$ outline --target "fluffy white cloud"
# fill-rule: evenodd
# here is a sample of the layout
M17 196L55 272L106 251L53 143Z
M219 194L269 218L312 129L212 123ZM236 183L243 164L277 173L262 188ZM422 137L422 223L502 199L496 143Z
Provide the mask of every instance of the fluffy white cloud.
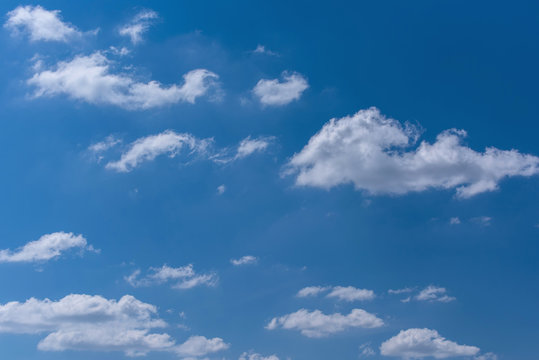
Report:
M433 144L422 142L414 149L409 149L419 136L419 130L408 124L403 126L398 121L385 117L375 107L360 111L352 116L331 120L323 126L321 130L310 139L307 145L290 159L284 174L295 174L297 186L310 186L328 189L338 185L352 183L356 189L364 190L372 194L402 194L430 189L455 189L459 198L467 198L483 192L496 190L500 181L506 177L517 176L531 176L539 173L539 157L520 153L516 150L503 151L489 146L483 154L463 145L462 140L466 135L465 131L452 129L440 133Z
M326 315L319 310L315 310L311 312L305 309L301 309L296 312L279 317L273 318L265 328L272 330L279 328L297 330L307 337L319 338L328 336L332 334L344 331L350 328L375 328L383 326L384 322L373 314L367 312L361 309L354 309L347 315L337 313Z
M313 286L309 286L299 290L296 296L299 297L305 297L316 296L323 292L324 292L330 289L330 287Z
M238 360L279 360L279 358L275 355L264 356L258 353L252 352L245 352L241 354Z
M37 240L29 242L23 246L14 251L8 249L0 250L0 262L41 262L53 259L58 257L64 252L71 249L78 249L82 251L88 250L91 251L96 251L91 245L87 245L87 240L81 235L74 235L73 233L55 232L56 233L46 234L42 236Z
M201 356L224 349L228 346L221 338L207 339L201 336L193 336L184 343L178 345L167 333L153 333L152 329L166 327L166 323L157 317L157 310L155 306L140 301L129 295L124 296L118 301L101 297L81 294L71 294L57 301L52 301L48 299L40 300L32 298L22 303L15 301L0 305L0 332L19 334L48 334L38 343L38 349L44 351L83 350L100 351L123 351L129 356L144 355L151 351L173 351L181 356Z
M250 136L241 141L237 148L237 152L234 159L239 159L244 158L256 152L262 152L267 149L270 144L274 138L272 137L261 137L252 139Z
M323 292L330 291L327 295L328 298L336 298L339 300L350 301L348 302L356 301L371 300L375 298L375 293L371 290L363 289L359 289L352 286L345 287L339 286L331 287L313 286L302 288L297 294L296 297L302 297L317 296Z
M269 80L269 79L260 79L253 90L255 95L263 105L271 105L276 106L285 105L300 98L302 94L308 87L308 82L301 74L295 73L283 73L283 81L276 79Z
M452 341L450 341L439 335L437 331L428 329L410 329L400 331L397 335L382 343L380 347L380 351L382 355L389 356L400 357L404 359L415 359L429 357L433 357L437 359L442 359L451 357L468 356L472 356L478 353L480 349L474 346L460 345Z
M256 264L258 260L257 257L251 255L247 255L237 259L231 259L230 261L234 266L247 265L252 264Z
M128 172L143 162L153 160L158 156L164 154L168 154L170 158L176 156L183 148L187 148L191 154L201 154L205 152L212 141L209 139L198 139L189 134L182 133L178 133L168 130L162 133L141 138L132 143L127 151L123 153L118 161L109 162L106 166L106 168L115 170L119 172Z
M59 10L55 10L49 11L40 6L20 6L7 13L8 20L3 26L15 33L23 31L28 33L31 41L37 41L41 40L48 41L55 41L66 42L82 34L77 29L71 25L63 22L61 19Z
M143 10L136 15L131 21L123 26L119 30L120 35L129 37L132 43L136 44L142 41L142 35L147 32L153 20L157 19L158 15L155 11L151 10Z
M135 287L148 286L156 285L173 281L172 288L181 289L189 289L194 287L203 285L208 286L214 286L217 284L218 280L217 274L213 273L201 274L196 273L192 264L176 268L165 265L158 268L150 268L149 273L140 279L141 271L136 269L132 274L124 278L128 283Z
M207 93L216 83L218 76L214 73L204 69L193 70L184 75L184 83L180 86L176 85L164 86L155 80L146 83L137 81L130 73L112 73L112 62L100 51L87 56L78 55L70 61L59 62L54 69L45 70L36 72L28 81L29 85L36 87L35 96L39 97L43 96L66 95L77 100L81 100L94 104L105 104L118 106L128 109L147 109L182 102L194 103L197 98Z
M447 295L446 289L442 287L438 287L430 285L424 289L419 292L414 298L419 301L423 301L450 302L456 300L456 298Z
M356 301L371 300L375 298L375 293L371 290L363 289L359 289L351 286L345 287L339 286L335 286L327 296L328 297L332 297L349 302Z

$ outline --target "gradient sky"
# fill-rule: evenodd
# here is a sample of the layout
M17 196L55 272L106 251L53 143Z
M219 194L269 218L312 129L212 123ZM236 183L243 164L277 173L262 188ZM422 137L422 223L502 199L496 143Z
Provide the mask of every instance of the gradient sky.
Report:
M45 1L27 4L8 0L0 4L3 17L0 38L1 177L0 191L0 357L12 360L55 359L222 359L256 360L347 359L416 359L533 360L539 352L539 280L539 154L538 129L539 6L537 2L465 1L229 1Z

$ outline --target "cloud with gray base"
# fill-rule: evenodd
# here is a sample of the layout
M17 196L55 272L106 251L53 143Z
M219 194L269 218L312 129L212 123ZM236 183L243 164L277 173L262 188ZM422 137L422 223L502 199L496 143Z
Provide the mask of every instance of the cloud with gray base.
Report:
M468 357L476 355L480 350L477 346L460 345L455 342L446 339L440 335L436 330L412 328L413 329L403 330L398 334L382 343L380 347L380 353L385 356L399 357L403 359L419 359L428 357L432 357L436 359L441 359L459 357L465 356Z
M217 81L218 75L206 69L198 69L190 71L183 76L183 85L174 84L166 86L154 80L147 82L138 81L133 74L114 71L114 62L106 57L106 53L97 51L89 55L79 55L68 61L61 61L51 68L45 70L39 69L26 83L35 88L34 97L65 95L72 99L98 105L114 105L130 110L143 110L183 102L194 104L196 99L207 94L210 90L218 87Z
M165 328L167 324L157 316L157 308L153 305L142 302L127 294L118 300L109 299L96 295L72 294L56 301L47 299L41 300L32 298L22 303L15 301L0 305L0 333L21 334L42 334L46 336L37 344L40 351L63 351L67 350L86 351L122 351L128 356L142 356L154 351L175 353L182 358L195 358L226 349L229 345L219 338L208 339L202 336L192 336L179 345L169 334L153 330Z
M81 235L76 235L72 233L59 232L47 234L42 236L37 240L29 242L23 246L15 250L5 249L0 251L0 263L31 262L43 262L60 257L64 253L70 250L77 249L82 252L87 251L99 252L86 242L88 241Z
M315 310L311 312L305 309L301 309L296 312L279 317L275 317L267 324L266 329L273 330L280 328L290 330L298 330L302 335L313 338L321 338L353 328L375 328L383 326L384 322L375 315L367 312L361 309L352 309L350 313L346 315L340 313L324 314L319 310Z
M539 173L539 157L521 153L517 150L501 150L490 146L483 152L478 152L464 145L465 131L452 129L441 132L433 143L423 142L415 146L421 131L415 126L408 124L402 124L381 114L377 108L373 107L339 119L332 119L324 125L320 131L311 138L306 146L298 153L292 156L284 170L283 175L294 175L296 186L306 186L327 189L346 184L353 184L355 188L373 195L380 194L400 195L412 192L419 192L431 189L456 189L457 198L469 198L481 193L497 190L501 181L507 178L517 176L529 177Z

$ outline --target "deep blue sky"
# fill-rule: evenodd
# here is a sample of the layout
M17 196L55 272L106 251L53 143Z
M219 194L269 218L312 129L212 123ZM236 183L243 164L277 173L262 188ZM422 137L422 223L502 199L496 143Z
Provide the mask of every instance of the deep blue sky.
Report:
M18 35L5 26L0 32L0 96L1 120L0 249L15 249L46 234L62 231L83 235L100 253L69 251L48 261L0 264L0 304L32 298L58 300L69 294L88 294L116 300L127 294L158 308L158 316L170 325L164 330L180 343L192 335L222 338L230 347L209 357L235 359L248 350L285 359L357 359L364 343L376 353L367 358L385 359L378 346L404 329L433 328L450 341L480 348L478 355L492 353L500 359L536 359L538 351L539 242L539 178L515 176L499 181L497 190L462 199L455 196L455 189L434 188L403 194L373 194L345 182L329 189L295 185L295 176L283 176L283 168L328 121L374 106L387 116L422 128L421 140L433 143L441 131L454 128L468 131L463 145L482 153L488 146L538 156L539 4L531 1L427 1L265 1L183 1L2 2L0 9L5 24L9 12L21 5L39 5L48 10L61 10L61 19L83 33L99 28L97 35L86 33L74 41L31 41L23 29ZM70 98L67 94L33 97L35 88L26 82L36 73L33 59L43 59L43 69L56 69L56 63L106 50L111 46L129 48L130 54L116 58L114 73L129 72L140 82L158 81L165 86L182 83L182 74L201 67L219 75L220 102L203 96L192 103L178 102L147 109L134 109ZM133 141L168 130L214 140L215 149L233 148L245 137L273 136L267 149L223 165L181 153L173 158L163 154L124 173L105 168L106 162L118 160ZM352 328L321 338L308 338L295 329L264 329L271 319L303 309L346 314L358 307L383 319L384 326L372 329ZM22 334L0 332L0 357L12 359L124 359L122 351L41 351L36 346L49 332ZM193 265L197 272L218 274L217 284L181 290L162 284L134 287L123 278L139 268L144 276L150 267ZM299 73L309 84L298 99L276 106L262 105L252 91L259 79L283 79L283 71ZM324 297L300 298L295 294L306 286L348 286L375 291L375 299L361 302L345 302ZM151 9L158 14L137 45L117 31L141 11ZM413 295L430 285L444 288L455 300L448 302L414 300ZM123 141L100 162L87 148L111 135ZM247 255L256 256L257 263L236 267L229 261ZM155 351L146 356L152 359L175 359L174 353ZM410 294L390 295L388 289L415 288ZM253 53L258 44L277 54ZM222 195L216 189L222 184L227 187ZM450 224L450 218L459 218L460 224ZM399 300L413 296L407 304Z

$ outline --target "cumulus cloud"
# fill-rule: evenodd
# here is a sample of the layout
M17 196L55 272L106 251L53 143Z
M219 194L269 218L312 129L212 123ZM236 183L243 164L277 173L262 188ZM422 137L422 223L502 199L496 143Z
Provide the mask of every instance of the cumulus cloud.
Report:
M456 298L447 295L446 289L442 287L438 287L431 285L424 289L419 292L415 297L416 300L420 301L443 302L450 302L456 300Z
M158 155L167 154L171 158L176 156L183 148L187 148L190 154L204 154L211 143L211 139L198 139L189 134L183 133L178 133L168 130L162 133L141 138L132 143L127 151L122 154L119 160L107 163L106 168L121 172L128 172L143 162L154 160Z
M129 295L123 296L120 300L108 299L97 295L71 294L57 301L47 299L41 300L32 298L22 303L15 301L0 305L0 332L18 334L48 334L38 343L38 349L45 351L83 350L100 351L122 351L129 356L137 356L144 355L151 351L174 351L182 356L201 356L224 349L227 345L219 338L209 339L199 336L190 337L185 343L179 345L166 333L154 333L153 329L166 327L166 323L157 317L157 310L155 306L140 301Z
M439 335L436 330L426 329L419 329L415 328L401 331L397 335L382 343L380 347L381 355L399 357L406 359L416 359L428 357L433 357L437 359L443 359L452 357L469 356L476 355L480 349L474 346L460 345L452 341L450 341Z
M322 127L320 131L311 138L305 147L291 158L284 173L296 176L296 185L316 187L328 189L343 184L353 184L356 189L365 191L371 194L400 194L423 191L430 189L455 189L458 198L468 198L480 193L496 190L500 181L507 177L518 176L531 176L539 173L539 157L523 154L516 150L500 150L491 146L481 153L463 145L462 141L466 135L466 131L451 129L440 133L433 144L423 141L416 148L412 148L420 133L417 127L407 124L403 125L397 121L383 116L378 109L373 107L339 119L332 119Z
M176 268L165 265L158 268L150 268L148 272L145 276L141 277L141 270L136 270L124 279L130 284L135 287L149 286L167 283L172 283L171 287L177 289L189 289L203 285L212 287L216 285L218 281L217 274L213 273L200 274L195 272L193 265L191 264Z
M335 286L327 296L328 297L336 298L340 300L349 301L347 302L358 301L371 300L375 298L375 293L371 290L363 289L359 289L351 286L345 287L339 286Z
M52 69L38 71L28 80L28 84L36 88L34 95L38 97L46 96L65 95L73 99L85 101L89 103L113 105L132 110L153 108L180 102L194 103L197 98L206 94L210 89L215 88L218 77L215 73L204 69L198 69L190 71L183 76L184 81L181 86L174 84L167 87L156 81L144 82L137 81L132 74L124 73L114 73L112 61L107 58L103 52L96 52L87 56L79 55L69 61L61 61Z
M224 194L226 190L226 186L224 184L217 186L217 193L220 195Z
M47 10L40 6L19 6L13 10L7 13L8 20L3 26L14 33L18 33L22 32L27 33L31 41L52 41L67 42L81 35L81 33L73 26L67 23L63 22L60 16L60 10Z
M58 232L42 235L38 240L29 242L23 246L14 251L8 249L0 250L0 262L42 262L57 258L67 251L73 249L78 249L81 251L96 251L92 246L87 244L87 240L81 235L76 235L72 233Z
M345 287L339 286L331 287L313 286L302 288L297 294L296 297L302 297L317 296L322 293L328 291L327 297L350 302L354 301L358 301L371 300L375 298L375 293L371 290L363 289L359 289L352 286Z
M253 53L258 54L263 54L271 56L279 56L279 54L267 48L263 45L258 44L254 51L253 52Z
M263 105L274 106L280 106L288 104L291 102L300 98L302 94L309 86L307 81L300 73L285 73L281 76L283 77L282 81L278 79L260 79L253 90L254 95L256 96Z
M252 352L245 352L241 354L238 360L279 360L279 358L275 355L264 356L258 353Z
M110 162L106 164L106 168L120 172L129 172L144 162L153 160L160 155L167 155L172 158L179 154L182 150L186 149L189 155L208 160L221 164L226 164L236 160L242 159L255 153L264 151L269 145L273 138L271 137L247 138L242 140L237 147L237 150L232 150L230 147L219 150L213 149L213 139L200 139L188 133L178 133L171 130L167 130L161 133L140 138L129 145L127 150L123 152L119 160ZM92 145L101 148L105 147L107 143L103 144L99 143ZM222 191L226 190L223 184ZM221 193L219 187L217 192Z
M347 315L337 313L326 315L319 310L315 310L311 312L305 309L301 309L296 312L279 317L273 318L265 328L269 330L280 328L299 331L305 336L315 338L325 337L352 328L375 328L383 326L384 322L373 314L367 312L361 309L354 309Z
M120 35L129 37L133 44L139 44L142 40L142 35L147 32L153 21L158 18L158 14L152 10L142 10L128 23L124 25L118 30Z
M235 266L248 265L252 264L256 264L258 260L258 258L254 256L250 255L246 255L238 259L231 259L230 262Z

